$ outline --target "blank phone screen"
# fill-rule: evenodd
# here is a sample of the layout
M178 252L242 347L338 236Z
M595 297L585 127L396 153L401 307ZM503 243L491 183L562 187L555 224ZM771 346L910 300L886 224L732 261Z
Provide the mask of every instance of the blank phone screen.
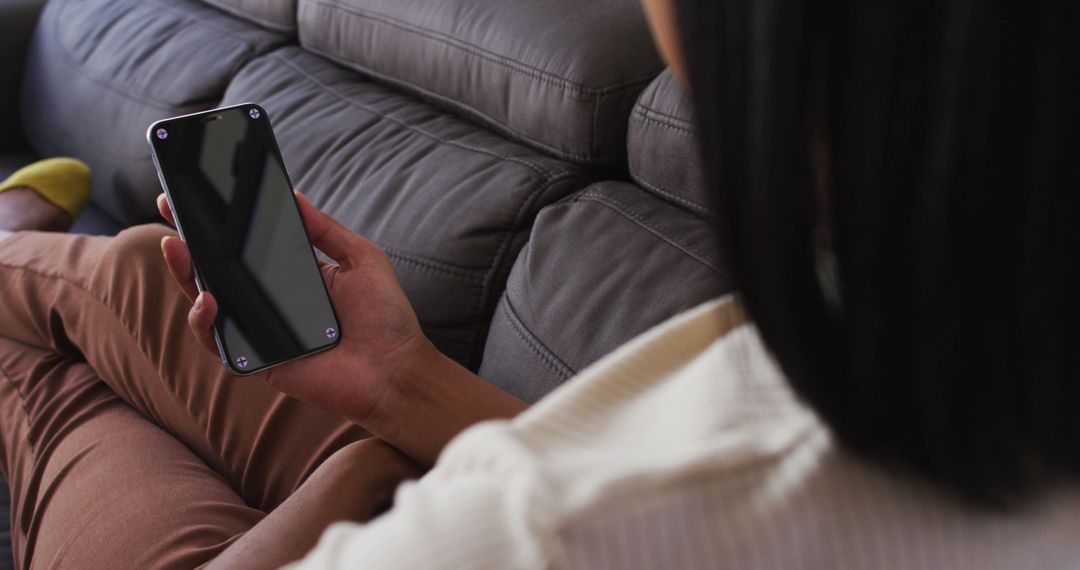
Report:
M157 122L149 133L162 182L166 189L181 233L189 248L201 286L215 296L220 310L215 327L224 361L236 372L247 373L329 347L337 342L339 327L265 111L256 106L249 105Z

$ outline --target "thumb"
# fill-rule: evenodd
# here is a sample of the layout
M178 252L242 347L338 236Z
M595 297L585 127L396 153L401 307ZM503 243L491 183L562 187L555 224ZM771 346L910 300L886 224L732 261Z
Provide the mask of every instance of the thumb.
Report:
M358 265L358 260L370 245L364 238L342 225L331 217L320 210L299 192L294 192L301 215L306 227L309 238L314 246L334 260L346 270Z

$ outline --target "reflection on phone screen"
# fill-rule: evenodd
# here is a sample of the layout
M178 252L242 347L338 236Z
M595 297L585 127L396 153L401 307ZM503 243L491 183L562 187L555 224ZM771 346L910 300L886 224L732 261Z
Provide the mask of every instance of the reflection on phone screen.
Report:
M220 308L216 327L224 358L241 371L249 371L325 348L337 341L338 325L295 202L292 189L265 114L252 106L181 118L163 123L168 135L152 141L174 212L193 257L202 286L214 294Z

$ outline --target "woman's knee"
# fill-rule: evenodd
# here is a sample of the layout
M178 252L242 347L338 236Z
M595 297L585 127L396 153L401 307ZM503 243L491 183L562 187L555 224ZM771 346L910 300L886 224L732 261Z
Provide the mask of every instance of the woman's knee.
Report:
M175 231L160 224L146 224L128 228L122 231L112 238L106 255L120 261L126 261L130 263L141 262L160 262L162 258L161 254L160 243L163 237L176 235Z
M99 259L96 278L105 278L109 283L114 285L118 276L130 275L136 276L141 283L147 285L157 285L161 279L168 280L166 267L161 251L160 243L163 237L176 235L175 231L160 224L146 224L125 229L114 237L108 240L108 244Z

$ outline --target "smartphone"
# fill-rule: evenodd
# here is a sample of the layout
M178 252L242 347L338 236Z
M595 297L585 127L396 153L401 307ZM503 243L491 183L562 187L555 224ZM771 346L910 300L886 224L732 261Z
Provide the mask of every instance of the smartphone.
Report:
M217 301L219 310L214 328L218 349L226 367L236 375L251 375L278 364L326 350L340 342L340 326L327 291L265 109L250 103L162 120L150 125L147 134L156 168L180 235L191 252L198 290L211 292Z

